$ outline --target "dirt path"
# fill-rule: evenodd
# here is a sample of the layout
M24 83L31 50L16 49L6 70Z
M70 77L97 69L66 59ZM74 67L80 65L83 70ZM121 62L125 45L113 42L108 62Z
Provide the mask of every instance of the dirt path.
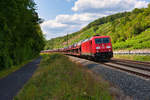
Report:
M34 72L37 68L37 66L40 62L41 58L39 58L27 64L17 71L11 74L4 78L0 79L0 100L12 100L15 95L16 97L16 95L19 91L30 78L33 74Z

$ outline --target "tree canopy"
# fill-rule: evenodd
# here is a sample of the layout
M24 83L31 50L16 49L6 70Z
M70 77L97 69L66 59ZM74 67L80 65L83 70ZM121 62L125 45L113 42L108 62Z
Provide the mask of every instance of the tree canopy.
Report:
M33 58L39 54L39 52L43 49L45 42L43 41L45 41L41 30L39 24L41 21L41 20L38 16L38 15L35 11L36 7L34 2L32 1L34 0L0 0L0 69L7 68L8 68L14 65L17 65L25 61Z

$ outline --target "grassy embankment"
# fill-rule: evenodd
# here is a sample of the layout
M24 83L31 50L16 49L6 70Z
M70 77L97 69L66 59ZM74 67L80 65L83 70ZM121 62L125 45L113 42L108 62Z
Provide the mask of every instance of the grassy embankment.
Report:
M33 76L30 80L24 87L20 92L14 99L17 100L112 100L112 98L108 91L109 85L107 82L103 82L101 79L97 80L98 79L93 78L92 74L90 73L85 69L81 66L70 61L69 58L60 54L52 54L48 55L44 55L39 67Z
M114 55L114 58L125 59L129 60L142 61L146 61L150 62L150 55L144 55L146 56L142 55Z

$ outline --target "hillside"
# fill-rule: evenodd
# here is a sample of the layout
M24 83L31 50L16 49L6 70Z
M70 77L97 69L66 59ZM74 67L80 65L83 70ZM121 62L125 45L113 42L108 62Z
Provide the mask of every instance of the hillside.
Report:
M79 31L68 35L69 43L69 45L73 44L80 41L81 40L88 38L96 34L103 35L107 35L111 36L114 50L115 49L139 49L150 48L150 4L149 4L148 8L135 9L131 12L127 12L119 13L98 19L89 24L85 27ZM60 37L52 39L48 41L45 47L45 49L52 49L61 48L67 46L67 36L63 36L65 37Z

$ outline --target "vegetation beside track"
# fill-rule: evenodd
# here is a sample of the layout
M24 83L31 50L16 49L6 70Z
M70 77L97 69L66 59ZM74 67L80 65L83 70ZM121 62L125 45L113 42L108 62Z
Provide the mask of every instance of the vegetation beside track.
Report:
M114 58L124 59L138 61L146 61L150 62L150 55L114 55Z
M70 61L69 58L60 54L51 54L49 55L43 55L43 58L39 66L39 67L33 76L30 80L18 94L14 99L17 100L112 100L112 96L110 95L108 91L109 85L108 83L103 81L100 79L98 80L91 76L93 75L90 73L85 69L81 66L77 64Z

